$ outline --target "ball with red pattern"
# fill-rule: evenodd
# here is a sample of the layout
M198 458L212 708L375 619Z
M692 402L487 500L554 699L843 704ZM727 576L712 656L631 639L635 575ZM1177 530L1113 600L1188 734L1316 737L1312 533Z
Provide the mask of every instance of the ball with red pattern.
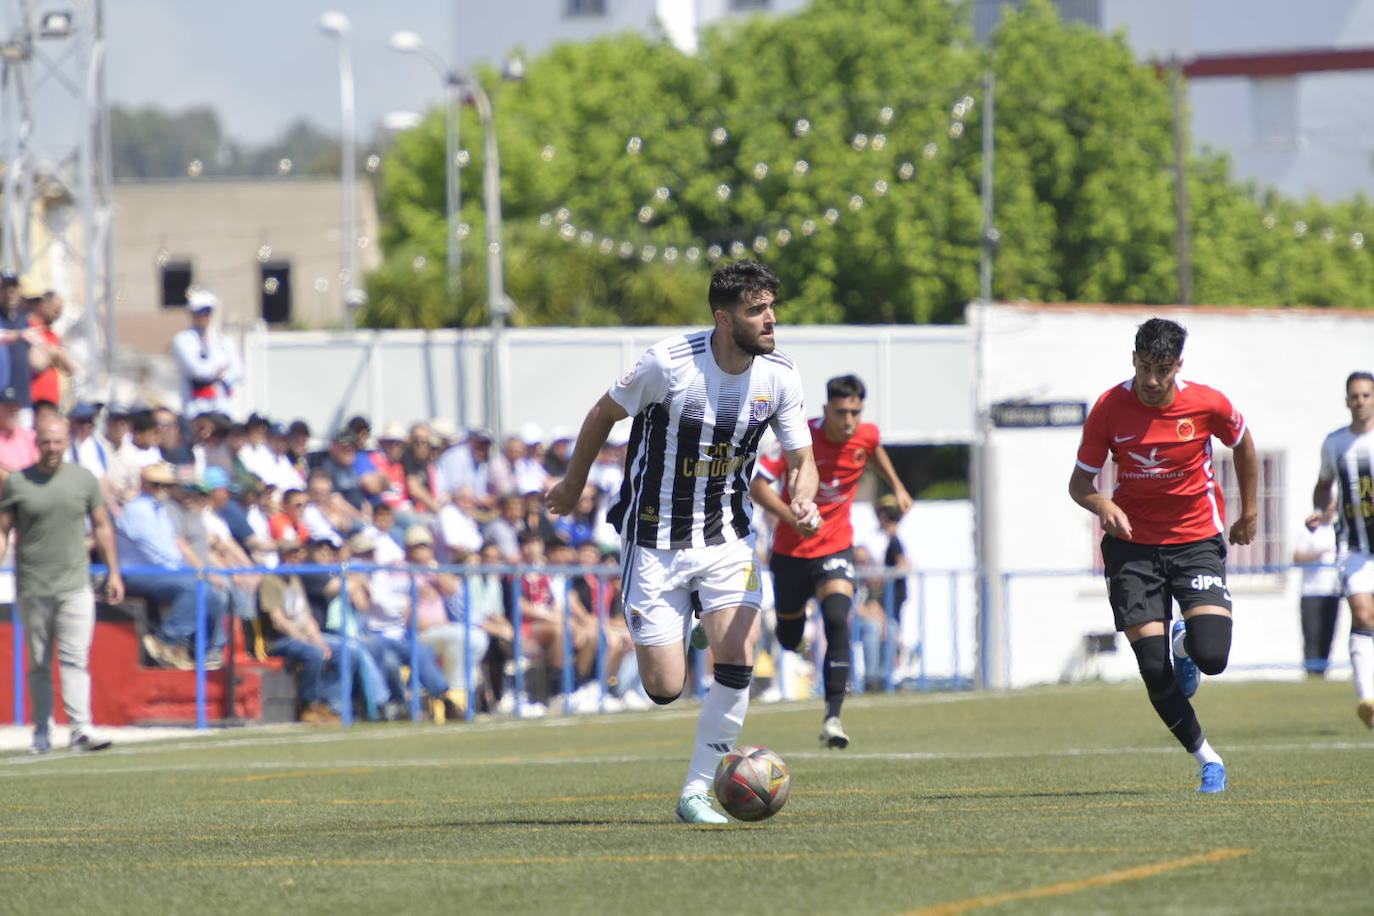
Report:
M789 794L790 776L787 766L779 755L761 746L745 745L734 748L724 756L718 765L714 779L714 792L718 801L728 814L742 821L760 821L775 815L785 804Z

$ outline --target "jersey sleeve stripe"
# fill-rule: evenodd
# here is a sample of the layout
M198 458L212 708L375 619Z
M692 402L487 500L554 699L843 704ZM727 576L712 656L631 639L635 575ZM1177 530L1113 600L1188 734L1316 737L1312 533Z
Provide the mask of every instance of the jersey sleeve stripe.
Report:
M1093 467L1080 460L1076 460L1076 466L1084 471L1095 474L1101 471L1102 467Z
M1241 443L1247 430L1246 424L1243 423L1233 443L1227 443L1227 447L1233 449Z

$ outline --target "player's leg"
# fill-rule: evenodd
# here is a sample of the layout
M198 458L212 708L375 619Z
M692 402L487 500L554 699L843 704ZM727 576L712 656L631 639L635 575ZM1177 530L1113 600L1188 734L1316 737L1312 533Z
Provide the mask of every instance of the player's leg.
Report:
M690 589L683 587L673 567L674 552L627 544L622 566L622 587L624 614L634 643L641 683L646 694L656 705L667 705L679 697L685 687L686 673L684 628L691 620Z
M55 614L56 628L56 646L61 668L62 695L66 714L71 725L70 746L74 749L86 751L106 750L112 742L95 737L91 729L91 680L88 668L88 659L95 626L95 602L92 588L86 587L58 597Z
M818 574L821 580L816 589L816 597L820 604L826 640L826 650L823 663L823 683L826 708L821 739L823 747L847 748L849 740L840 723L840 714L851 671L851 649L850 616L854 592L855 576L851 550L846 550L812 563L819 566Z
M1374 594L1365 591L1348 594L1347 599L1351 612L1351 630L1349 646L1353 677L1357 694L1357 714L1366 726L1374 727Z
M1174 676L1166 625L1172 605L1168 584L1153 547L1121 541L1108 535L1103 537L1102 548L1109 589L1109 597L1117 629L1125 633L1134 653L1150 702L1160 719L1182 746L1197 759L1202 769L1200 791L1220 791L1225 788L1225 770L1221 759L1207 741L1191 704L1179 689Z
M1176 677L1185 695L1191 696L1196 688L1198 678L1191 668L1209 675L1221 674L1228 662L1232 635L1232 599L1226 581L1226 545L1219 535L1205 540L1161 548L1161 554L1169 584L1169 590L1180 607L1182 620L1175 622L1171 635Z
M31 750L35 754L48 752L51 748L50 732L54 699L51 670L56 628L56 603L55 599L26 596L20 591L19 606L29 657L27 680L30 706L34 727Z
M1304 669L1310 678L1321 678L1329 667L1329 657L1334 631L1336 612L1339 606L1339 598L1335 596L1319 595L1305 595L1300 598L1300 614L1303 643Z
M785 650L800 651L806 620L807 605L813 593L814 585L810 569L812 561L774 553L769 564L774 588L776 624L775 634L779 644Z
M752 538L696 551L701 563L694 583L702 604L702 618L714 655L713 680L701 704L693 750L682 792L679 815L682 819L685 800L708 798L716 768L722 756L737 743L748 709L758 617L762 596L759 570L754 559ZM693 820L697 823L720 823L725 820L716 815L719 820Z

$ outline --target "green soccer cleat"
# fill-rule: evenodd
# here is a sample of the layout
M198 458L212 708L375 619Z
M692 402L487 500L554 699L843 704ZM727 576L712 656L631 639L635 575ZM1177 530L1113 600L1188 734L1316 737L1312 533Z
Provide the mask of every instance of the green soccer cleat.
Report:
M689 641L691 647L696 650L701 651L706 650L709 646L709 639L702 623L697 621L690 634Z
M677 819L681 822L694 825L723 825L728 823L728 819L723 815L717 812L712 808L708 798L704 795L693 795L680 797L676 810Z

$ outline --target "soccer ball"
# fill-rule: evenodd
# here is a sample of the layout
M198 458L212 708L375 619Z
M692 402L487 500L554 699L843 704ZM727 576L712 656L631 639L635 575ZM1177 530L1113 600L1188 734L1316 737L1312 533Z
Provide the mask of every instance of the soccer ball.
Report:
M769 818L782 809L789 797L790 775L786 764L775 752L761 746L745 745L731 749L720 761L714 779L714 792L723 809L735 818L745 821L759 821Z

